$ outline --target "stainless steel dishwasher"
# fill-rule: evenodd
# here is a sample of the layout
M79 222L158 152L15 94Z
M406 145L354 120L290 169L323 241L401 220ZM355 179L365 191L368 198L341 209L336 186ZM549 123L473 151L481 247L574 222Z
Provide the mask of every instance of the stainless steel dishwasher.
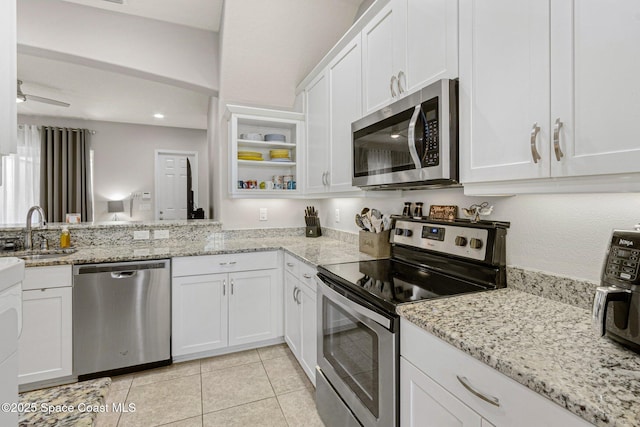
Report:
M80 265L73 267L73 369L79 380L93 378L106 374L119 374L159 366L171 364L171 304L170 260L153 260L136 262Z

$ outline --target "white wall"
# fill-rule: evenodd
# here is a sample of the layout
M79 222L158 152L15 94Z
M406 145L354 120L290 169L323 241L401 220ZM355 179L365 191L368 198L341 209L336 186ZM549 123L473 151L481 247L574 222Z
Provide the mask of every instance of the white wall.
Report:
M19 0L18 5L18 43L20 51L88 65L113 71L117 71L190 89L216 96L218 91L218 33L155 20L105 10L62 1L40 0Z
M2 55L0 59L0 98L2 101L0 104L0 155L12 153L16 152L17 131L15 118L16 114L16 104L14 100L16 96L16 50L15 46L16 40L16 24L15 20L16 12L16 0L3 0L0 6L0 51ZM2 167L0 162L0 185L2 182Z
M128 200L125 204L125 213L117 215L122 220L154 220L155 184L155 149L168 150L194 151L198 153L198 180L199 192L197 206L208 211L209 201L208 147L206 131L189 129L106 122L19 115L18 123L88 128L97 132L90 137L94 154L94 175L95 221L104 221L112 219L113 215L107 213L107 201L128 198L131 192L151 192L152 200L148 201L134 200L133 217L129 216ZM140 211L140 203L149 203L151 209L147 211Z
M215 218L221 220L225 229L240 228L304 226L304 209L314 201L283 199L262 200L240 199L229 199L228 194L228 147L227 122L222 118L227 103L234 103L278 108L290 110L295 106L295 87L350 27L361 0L245 0L240 1L226 1L224 5L220 43L220 88L219 131L217 140L211 142L217 158L213 163L215 192L214 207ZM261 207L268 208L268 221L260 222L258 214Z
M459 216L464 217L460 208L487 200L496 207L489 219L511 221L511 227L508 231L507 244L507 264L587 280L598 281L604 256L613 228L631 228L640 221L640 195L635 193L615 194L582 194L526 195L501 198L497 197L465 197L461 189L408 191L399 197L393 193L380 192L384 197L367 198L329 199L321 204L321 222L330 227L352 232L358 231L353 218L363 207L378 208L384 213L401 214L404 201L424 201L426 213L429 205L459 205ZM341 221L337 224L334 217L336 208L340 210Z

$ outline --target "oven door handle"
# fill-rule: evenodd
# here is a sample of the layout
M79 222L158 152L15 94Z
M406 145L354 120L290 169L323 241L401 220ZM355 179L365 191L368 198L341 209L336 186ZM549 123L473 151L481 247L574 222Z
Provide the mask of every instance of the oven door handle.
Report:
M321 292L334 303L340 306L345 310L355 312L364 317L369 319L390 330L392 325L392 321L384 316L366 308L359 304L349 299L327 286L321 279L316 276L317 283Z
M420 114L422 106L421 105L417 105L411 118L408 129L408 136L407 141L410 154L413 161L417 170L420 170L422 167L420 157L417 152L415 145L415 133L417 121Z

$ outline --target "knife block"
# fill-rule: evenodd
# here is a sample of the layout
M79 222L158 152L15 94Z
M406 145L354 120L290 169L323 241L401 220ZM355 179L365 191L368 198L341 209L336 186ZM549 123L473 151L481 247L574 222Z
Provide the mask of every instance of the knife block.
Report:
M320 224L316 225L306 226L306 234L305 232L306 237L310 237L314 238L322 235Z

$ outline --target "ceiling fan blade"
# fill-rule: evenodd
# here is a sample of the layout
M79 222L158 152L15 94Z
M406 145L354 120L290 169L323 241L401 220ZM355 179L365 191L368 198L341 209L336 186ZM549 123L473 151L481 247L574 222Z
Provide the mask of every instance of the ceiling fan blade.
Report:
M51 99L32 95L26 94L25 95L28 101L29 100L30 100L49 104L64 107L69 107L70 105L71 104Z

